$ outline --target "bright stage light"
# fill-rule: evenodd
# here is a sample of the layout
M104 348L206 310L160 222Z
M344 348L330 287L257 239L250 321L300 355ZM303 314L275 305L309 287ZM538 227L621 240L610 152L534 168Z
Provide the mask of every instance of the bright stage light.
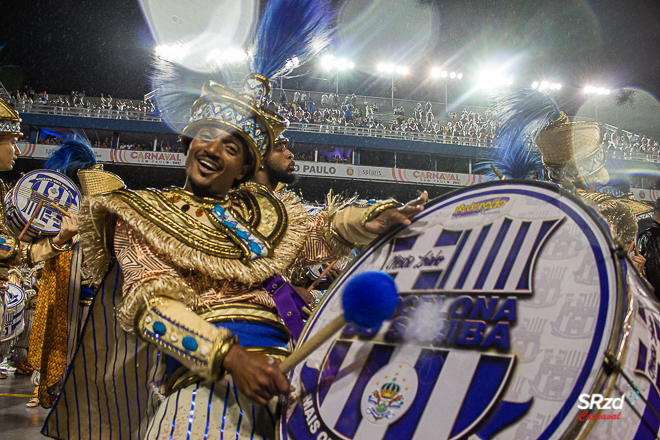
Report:
M458 73L456 78L459 80L461 80L463 76L463 75L462 73Z
M513 79L514 78L499 70L491 69L486 69L479 74L477 78L477 84L479 88L487 90L493 90L505 86L509 86L513 84Z
M537 89L539 87L539 83L538 81L534 81L532 84L532 89Z
M456 78L456 74L455 72L451 72L449 76L450 76L451 79L455 79Z
M218 49L214 49L210 51L206 57L206 61L208 62L220 64L229 63L237 64L243 62L247 57L247 53L242 50L234 48L230 48L224 51Z
M351 61L344 58L337 58L333 55L325 55L321 60L321 67L326 70L331 70L335 69L341 71L354 68L355 64ZM381 66L379 64L378 68L381 70Z
M610 89L609 89L602 87L587 86L584 88L584 92L588 94L608 95L611 93Z
M431 76L435 78L436 78L440 77L441 73L440 69L436 68L433 68L431 71Z
M405 75L409 73L409 69L407 67L403 66L397 66L396 69L396 73L400 74Z
M160 45L155 48L155 52L157 56L163 59L170 61L179 61L183 59L190 52L190 47L186 45L182 44L176 44L171 46L167 45Z
M320 63L322 68L326 70L330 70L333 68L335 61L335 57L332 55L326 55L321 58L321 62Z
M441 75L443 78L447 78L448 74L448 72L447 71L443 71L442 70Z

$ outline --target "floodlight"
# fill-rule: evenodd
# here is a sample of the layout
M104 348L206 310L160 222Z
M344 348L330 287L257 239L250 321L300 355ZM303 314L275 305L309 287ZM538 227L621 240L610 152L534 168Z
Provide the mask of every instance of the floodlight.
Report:
M442 70L441 75L443 78L447 78L448 74L448 72L447 71L443 71Z

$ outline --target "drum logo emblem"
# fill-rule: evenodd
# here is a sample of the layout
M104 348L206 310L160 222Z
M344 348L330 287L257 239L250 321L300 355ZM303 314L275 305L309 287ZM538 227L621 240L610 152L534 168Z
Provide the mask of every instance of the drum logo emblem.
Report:
M362 399L362 414L365 419L372 423L379 424L383 423L389 424L397 420L404 415L417 395L418 381L415 369L406 363L396 363L384 367L373 376L365 388Z

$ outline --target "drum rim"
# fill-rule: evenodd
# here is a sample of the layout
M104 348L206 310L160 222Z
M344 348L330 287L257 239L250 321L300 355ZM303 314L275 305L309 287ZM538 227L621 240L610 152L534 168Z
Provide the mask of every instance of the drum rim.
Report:
M621 346L625 344L625 338L622 338L624 317L626 309L623 294L618 294L623 291L623 269L620 261L616 254L617 248L612 238L609 228L604 220L576 194L554 183L521 179L506 179L502 180L482 182L454 190L428 201L425 206L425 210L445 200L476 189L511 185L530 186L548 190L567 198L580 207L598 228L601 235L605 240L613 262L616 279L616 299L613 312L613 328L607 343L607 352L619 353ZM348 273L364 254L388 241L408 226L399 225L376 239L361 251L347 266L344 270ZM577 414L566 428L560 439L574 439L579 438L590 431L591 424L580 424ZM311 326L330 295L325 294L305 324L297 343L305 342ZM588 393L598 392L607 384L609 376L618 376L607 374L602 364L593 381ZM286 434L286 438L290 438L287 432L286 417L286 406L281 414L280 435ZM340 276L328 287L327 291L332 291L343 278ZM291 380L297 369L293 369L286 377ZM559 426L566 421L565 417L550 435L556 434ZM562 412L558 411L552 421ZM425 214L422 212L412 218Z
M77 196L78 204L77 206L79 210L82 204L82 200L80 195L80 191L75 183L67 176L59 172L54 170L44 169L37 169L27 173L19 179L12 189L8 192L11 198L11 202L13 203L16 214L21 220L27 224L29 218L25 218L21 210L16 208L18 205L17 196L18 198L17 190L24 180L28 178L34 174L48 172L57 175L70 184L75 191Z

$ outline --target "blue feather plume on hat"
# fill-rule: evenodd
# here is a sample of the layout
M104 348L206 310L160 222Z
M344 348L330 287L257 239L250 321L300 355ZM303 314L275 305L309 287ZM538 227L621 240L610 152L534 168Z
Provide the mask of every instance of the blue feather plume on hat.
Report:
M228 71L222 66L215 66L212 70L205 72L200 72L189 69L175 62L155 57L152 64L153 71L152 76L152 87L155 92L154 97L160 115L170 128L181 134L183 129L188 123L190 116L190 109L193 103L199 98L203 85L210 80L229 87L231 83L231 77Z
M74 135L64 137L65 141L49 156L43 166L46 169L57 171L64 174L72 180L77 181L77 171L81 169L86 169L98 164L89 140L82 134L76 131Z
M561 117L561 112L552 98L547 94L531 88L522 88L495 97L496 103L494 107L497 113L496 119L499 123L497 134L494 144L496 151L493 159L482 162L475 167L475 171L484 171L485 175L494 176L498 174L493 170L493 166L507 178L526 178L533 172L541 173L543 166L541 154L533 146L540 132L552 121Z
M292 60L294 56L298 58L300 64L302 64L320 53L331 43L337 11L327 0L272 0L267 3L264 14L255 36L255 42L251 51L253 59L252 66L253 72L263 75L269 79L285 73L291 68L286 66L287 61Z

